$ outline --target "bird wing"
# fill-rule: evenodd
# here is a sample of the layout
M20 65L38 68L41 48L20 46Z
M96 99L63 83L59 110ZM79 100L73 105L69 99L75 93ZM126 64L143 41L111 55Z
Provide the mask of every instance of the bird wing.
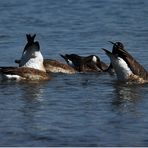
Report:
M139 76L147 80L148 78L148 73L146 69L144 69L144 67L130 55L127 51L120 49L118 50L120 50L120 54L121 58L123 58L127 63L130 68L134 74Z

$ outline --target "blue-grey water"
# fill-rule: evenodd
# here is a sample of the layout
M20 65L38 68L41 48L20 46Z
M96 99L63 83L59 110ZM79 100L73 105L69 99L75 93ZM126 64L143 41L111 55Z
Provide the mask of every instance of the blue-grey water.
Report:
M0 81L0 146L148 146L148 84L138 85L131 85L118 83L115 76L107 74L76 74L72 75L60 74L52 74L52 80L44 82L10 82ZM112 45L107 41L120 41L124 43L126 49L148 70L148 0L85 0L31 0L26 1L16 0L0 0L0 66L16 66L13 60L21 58L20 57L26 41L25 33L37 33L36 40L39 40L43 56L46 58L56 59L62 62L65 62L58 54L75 53L83 55L97 54L104 62L109 63L109 59L100 48L112 49Z

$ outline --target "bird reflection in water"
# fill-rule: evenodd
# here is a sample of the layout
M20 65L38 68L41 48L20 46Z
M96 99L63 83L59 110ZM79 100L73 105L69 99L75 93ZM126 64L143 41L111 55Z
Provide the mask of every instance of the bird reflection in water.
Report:
M129 84L117 82L115 82L113 86L114 86L114 97L112 103L114 109L118 109L118 111L123 112L134 112L136 111L136 107L135 104L138 103L141 97L140 96L140 87L143 85L133 84Z
M46 86L47 82L43 82L45 81L41 82L36 82L24 83L22 84L21 82L22 95L23 105L21 109L22 115L23 116L22 119L24 131L29 135L27 136L32 136L29 138L35 138L39 136L37 135L34 135L34 133L36 134L37 129L38 130L41 130L42 126L40 118L42 118L43 114L45 97L43 96L45 92L44 93Z
M23 92L22 96L23 98L29 100L27 101L32 100L41 101L43 93L43 88L42 87L47 83L44 81L42 82L34 81L29 83L24 83L22 86L22 92Z
M39 113L42 107L42 105L44 102L44 98L43 96L44 92L44 88L46 84L46 82L42 81L44 82L34 82L36 81L28 83L23 83L23 84L21 83L22 94L23 106L21 110L23 113L25 117L29 118L29 119L31 122L35 115Z

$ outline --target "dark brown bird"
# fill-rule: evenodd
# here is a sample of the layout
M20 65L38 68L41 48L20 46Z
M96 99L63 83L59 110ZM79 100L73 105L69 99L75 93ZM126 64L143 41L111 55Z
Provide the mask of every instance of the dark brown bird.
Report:
M98 56L94 55L86 56L87 57L76 55L78 54L68 54L62 55L61 53L61 57L63 57L65 61L66 61L69 66L73 67L76 71L81 72L101 72L108 67L104 62L100 61L100 58Z
M148 73L141 64L132 57L132 55L127 52L124 48L123 44L121 42L117 42L115 43L111 42L113 45L113 51L111 52L105 49L103 49L109 57L111 61L111 63L113 67L114 68L118 78L120 80L126 81L127 80L138 80L140 82L144 82L148 81Z

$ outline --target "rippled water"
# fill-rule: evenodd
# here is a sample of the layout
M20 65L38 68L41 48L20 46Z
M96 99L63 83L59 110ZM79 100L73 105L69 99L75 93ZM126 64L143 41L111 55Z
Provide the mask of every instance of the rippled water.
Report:
M36 83L38 82L0 82L0 146L148 146L148 116L148 84L138 85L121 84L116 81L116 77L105 74L76 74L72 75L60 74L52 74L52 81ZM132 1L126 0L76 0L58 0L54 1L50 0L44 0L40 1L32 0L27 1L13 0L0 1L0 66L15 66L14 60L19 58L26 42L25 33L37 33L36 39L39 40L44 57L55 59L64 62L59 55L61 53L76 53L82 55L97 54L104 62L109 63L109 59L101 49L102 47L110 49L112 45L107 41L122 41L129 52L148 70L148 63L147 59L148 55L148 16L148 1L144 0L136 0Z

